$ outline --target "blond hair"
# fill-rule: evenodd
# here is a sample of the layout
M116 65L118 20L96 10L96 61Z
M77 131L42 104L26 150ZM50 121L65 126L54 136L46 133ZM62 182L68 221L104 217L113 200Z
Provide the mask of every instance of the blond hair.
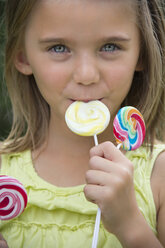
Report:
M22 151L28 149L33 149L38 147L44 142L48 129L50 114L49 106L40 93L33 76L26 76L17 71L14 65L13 60L20 45L23 40L24 32L26 26L32 10L39 1L33 0L8 0L6 3L6 32L7 36L6 47L6 55L5 76L6 82L12 105L13 111L13 122L10 134L6 140L5 145L1 150L2 153L15 152ZM129 105L138 108L143 115L146 123L147 134L146 135L146 142L153 144L155 138L159 138L164 130L165 108L165 24L163 12L163 4L161 0L134 0L138 20L137 24L139 28L141 36L141 49L139 61L142 65L143 70L135 73L131 88L127 96L122 105Z

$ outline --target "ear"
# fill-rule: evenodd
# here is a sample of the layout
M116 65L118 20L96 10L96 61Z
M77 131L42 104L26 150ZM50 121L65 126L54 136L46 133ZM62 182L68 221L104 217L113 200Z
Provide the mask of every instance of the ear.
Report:
M14 61L15 66L18 71L25 75L31 75L32 73L32 69L29 63L28 62L28 61L24 52L25 51L19 50L16 55Z

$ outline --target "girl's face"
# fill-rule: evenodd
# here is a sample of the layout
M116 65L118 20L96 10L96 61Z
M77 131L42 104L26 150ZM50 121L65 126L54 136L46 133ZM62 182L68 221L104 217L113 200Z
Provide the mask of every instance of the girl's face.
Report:
M112 116L114 115L127 95L130 88L135 70L140 70L138 63L140 44L139 32L136 23L135 14L128 1L118 0L85 0L81 1L77 0L42 0L33 11L25 31L25 37L24 52L19 52L15 63L17 68L23 73L28 75L33 74L39 89L41 93L50 106L51 114L63 120L66 109L75 100L87 101L94 100L99 100L106 104L110 110Z

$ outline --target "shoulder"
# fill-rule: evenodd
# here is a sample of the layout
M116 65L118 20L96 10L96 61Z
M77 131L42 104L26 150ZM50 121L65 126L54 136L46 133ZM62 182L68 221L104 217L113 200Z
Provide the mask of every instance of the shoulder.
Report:
M158 150L156 159L154 165L152 173L151 179L157 186L158 188L159 186L161 191L162 185L165 185L165 144L161 143L160 143L156 145L157 149Z
M161 142L157 143L156 143L155 147L157 151L156 155L157 153L157 155L154 166L153 171L153 175L157 176L155 177L161 177L159 178L160 180L163 176L164 179L165 173L165 143L159 143Z
M154 157L154 163L151 176L151 185L155 202L156 207L157 211L159 209L160 201L160 193L165 186L165 144L161 143L156 143L154 146L153 150L152 157Z
M155 161L155 162L152 175L153 175L153 177L157 178L157 181L159 178L159 184L160 182L165 184L165 147L164 145L164 150L160 152L160 153L157 157Z
M165 225L164 227L165 219L165 177L165 151L162 151L158 156L155 162L155 163L151 179L151 183L154 197L157 210L157 226L158 236L163 245L165 245Z

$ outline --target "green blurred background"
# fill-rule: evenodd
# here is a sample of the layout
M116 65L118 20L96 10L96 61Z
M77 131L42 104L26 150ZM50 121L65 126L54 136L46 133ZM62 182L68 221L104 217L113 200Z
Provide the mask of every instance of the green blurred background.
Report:
M9 101L9 100L5 86L4 80L3 78L3 74L4 56L4 26L2 20L3 20L3 16L4 2L5 2L4 0L0 0L0 141L4 139L8 134L10 129L12 117L11 107Z

